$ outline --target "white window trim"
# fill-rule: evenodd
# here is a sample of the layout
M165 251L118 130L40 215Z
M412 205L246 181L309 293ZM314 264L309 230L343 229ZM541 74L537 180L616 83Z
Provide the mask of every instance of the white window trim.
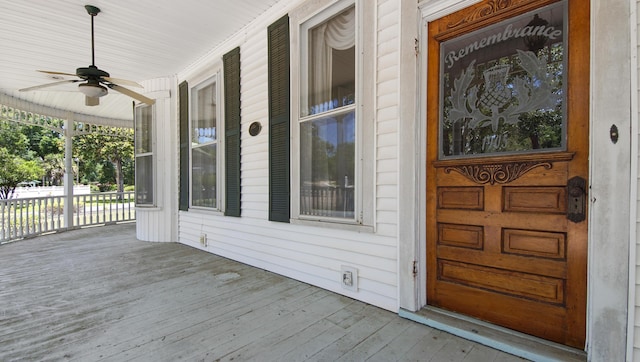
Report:
M157 157L156 146L157 148L156 138L157 130L155 126L156 114L156 109L155 105L136 104L135 109L136 115L138 110L145 107L151 107L151 122L153 126L151 134L151 152L137 153L137 146L134 141L134 160L137 161L138 157L152 156L152 172L150 176L153 180L152 190L153 202L149 204L137 204L137 191L135 194L136 200L135 207L143 208L147 209L152 208L158 208L157 182L158 178L157 171ZM136 161L134 170L134 180L137 180L138 169ZM137 119L135 119L134 129L137 129ZM138 139L137 138L134 134L134 139Z
M300 6L290 13L291 82L291 137L291 222L299 224L326 225L331 228L341 223L340 228L350 228L360 231L374 231L375 199L374 187L375 181L374 161L375 149L374 86L375 44L374 17L375 11L374 7L365 5L366 0L323 0ZM301 91L304 82L301 72L306 61L306 30L324 21L355 4L356 13L356 104L355 108L356 118L356 149L354 211L355 219L347 219L300 215L300 147Z
M222 84L223 80L222 62L218 62L212 67L208 67L200 72L186 79L189 85L189 190L189 210L213 212L222 214L225 210L224 189L225 191L224 156L224 97ZM196 95L197 91L211 84L215 82L215 89L217 97L216 116L216 200L216 207L193 206L192 201L193 193L192 189L193 185L193 172L191 136L193 120L196 115L194 111L197 99Z

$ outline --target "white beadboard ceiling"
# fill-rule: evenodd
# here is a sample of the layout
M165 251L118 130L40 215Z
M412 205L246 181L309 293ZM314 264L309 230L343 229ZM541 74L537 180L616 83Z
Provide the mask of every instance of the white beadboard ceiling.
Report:
M132 120L131 98L110 90L108 95L101 98L99 106L89 107L84 105L84 96L76 90L78 82L31 92L18 92L18 89L58 81L51 76L35 70L46 70L75 73L77 67L88 67L91 63L91 19L84 7L88 5L97 6L102 11L94 18L95 40L95 63L97 67L110 73L112 77L132 80L138 82L177 74L195 62L277 3L280 0L135 0L19 0L0 0L0 93L27 102L81 114L123 120ZM145 91L131 88L142 93Z

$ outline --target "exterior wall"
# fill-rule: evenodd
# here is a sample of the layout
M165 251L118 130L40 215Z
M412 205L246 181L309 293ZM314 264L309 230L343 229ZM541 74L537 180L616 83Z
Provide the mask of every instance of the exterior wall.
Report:
M376 207L377 233L391 237L395 237L398 232L398 138L399 124L398 120L399 108L399 77L398 46L400 38L399 25L399 10L398 2L394 0L380 0L378 4L377 14L378 21L376 35L376 46L377 60L375 64L376 90L375 98L376 110L376 132L375 136L376 154L375 168L376 180Z
M630 79L631 69L630 15L631 1L613 0L606 2L591 0L591 97L590 148L591 160L589 229L588 312L587 318L588 344L587 349L590 359L596 361L621 361L626 359L627 347L629 308L628 304L631 236L631 211L636 208L630 199L632 183L631 168L631 83ZM612 142L609 132L613 124L621 131L617 143Z
M286 8L275 8L225 44L214 51L191 69L180 75L181 80L198 71L198 67L217 61L230 49L240 45L241 57L241 99L242 109L241 140L242 214L241 218L227 217L215 212L197 210L179 211L179 242L334 291L392 311L398 311L398 101L399 97L398 38L400 17L398 10L401 0L387 0L377 2L376 61L377 65L375 95L377 106L373 122L376 129L375 148L368 152L375 152L375 195L368 195L375 208L375 222L371 231L338 227L334 224L320 225L294 223L288 224L268 221L268 150L267 47L266 27L301 3L286 2ZM358 271L358 292L353 292L341 287L341 266L355 267ZM257 120L263 124L262 133L252 138L248 133L248 125ZM207 246L202 245L199 240L201 234L206 234ZM364 6L376 6L374 2L366 1Z
M154 149L155 195L156 203L155 207L137 207L136 212L136 231L138 240L151 241L177 241L177 219L176 215L177 205L177 178L178 160L175 152L167 152L177 145L177 132L176 111L174 103L170 96L175 93L175 78L161 78L145 81L144 85L146 95L156 99L153 123L155 138Z

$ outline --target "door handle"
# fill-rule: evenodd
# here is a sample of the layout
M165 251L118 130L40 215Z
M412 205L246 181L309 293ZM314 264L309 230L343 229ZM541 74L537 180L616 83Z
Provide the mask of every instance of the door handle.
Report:
M586 220L586 180L578 175L568 180L567 187L567 219L576 223Z

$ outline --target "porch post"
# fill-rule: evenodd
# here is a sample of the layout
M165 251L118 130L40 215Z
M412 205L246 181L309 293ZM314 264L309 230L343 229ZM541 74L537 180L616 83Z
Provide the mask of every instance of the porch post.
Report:
M64 122L65 152L64 163L65 161L64 186L64 196L65 194L64 203L64 227L69 228L73 227L73 194L74 178L72 166L73 162L72 146L73 144L73 121L67 117Z

